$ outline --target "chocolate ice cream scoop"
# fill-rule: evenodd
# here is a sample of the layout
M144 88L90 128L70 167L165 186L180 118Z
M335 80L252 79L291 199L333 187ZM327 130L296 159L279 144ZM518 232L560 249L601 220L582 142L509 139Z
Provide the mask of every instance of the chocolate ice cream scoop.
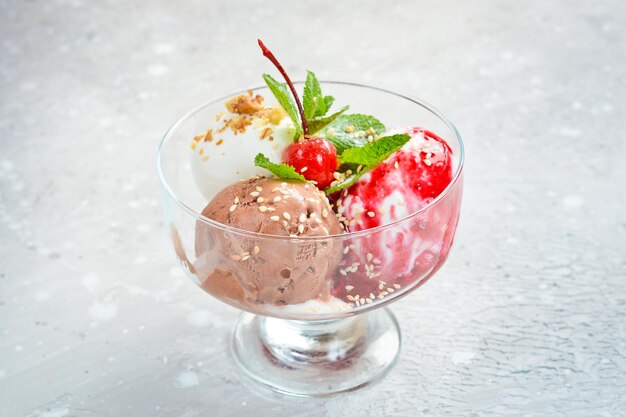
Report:
M230 185L217 194L202 212L205 217L236 228L271 236L252 236L224 230L202 221L197 221L195 248L197 259L195 266L199 278L204 289L215 296L243 308L248 304L260 304L267 303L275 305L298 304L317 298L323 299L330 295L326 277L331 275L340 260L341 250L330 240L313 241L278 238L288 236L324 236L341 234L343 230L325 195L312 184L260 177L256 177Z

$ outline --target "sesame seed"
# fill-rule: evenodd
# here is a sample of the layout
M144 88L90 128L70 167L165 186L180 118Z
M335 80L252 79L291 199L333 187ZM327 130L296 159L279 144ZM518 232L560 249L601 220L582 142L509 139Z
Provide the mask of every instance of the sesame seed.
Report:
M274 196L273 202L277 203L277 202L281 201L282 198L280 196L276 196L275 198Z
M194 150L195 150L196 146L197 146L197 142L194 140L191 144L191 149Z
M201 155L204 153L204 148L200 148L198 153Z
M322 216L325 218L328 216L328 212L325 208L322 212Z
M354 289L354 286L350 285L346 285L345 288L348 291L352 291L350 290Z
M234 204L230 206L229 210L230 212L234 212L237 207L237 206L238 205Z
M234 204L238 204L240 200L239 201L239 197L236 196L234 199Z
M298 227L298 231L301 235L303 233L305 228L303 224L300 224Z
M284 212L283 215L284 218L288 220L292 219L291 218L290 214L286 212Z
M365 298L366 303L371 304L373 302L372 299L368 299L370 298L366 299Z
M263 213L267 211L267 207L265 206L260 206L259 205L258 210Z
M347 299L350 301L354 301L354 297L351 295L347 295L346 298Z
M430 159L424 159L423 161L425 165L430 166L432 165L432 163Z
M346 276L347 274L345 270L341 269L339 271L341 275Z
M376 258L375 260L374 258L372 262L377 265L381 264L381 261L380 260Z
M398 284L394 284L393 287L396 289L400 289L401 287L402 286Z
M398 169L399 167L398 161L395 161L394 164L394 168Z
M314 221L319 224L322 224L322 220L319 218L314 218Z
M246 255L242 257L242 261L248 261L246 260L250 259L251 256L249 255L250 254Z
M375 297L373 293L370 293L369 296L370 299L374 299Z
M301 222L307 221L306 220L306 214L302 213L299 217L298 221L299 220Z
M253 197L255 197L259 196L260 193L257 191L254 191L249 194Z
M372 253L367 253L367 257L366 255L368 262L371 262L373 258L373 257Z
M274 215L269 218L273 221L278 221L280 220L279 216L275 215Z
M217 146L221 145L224 141L222 140L224 139L219 139L216 143Z
M308 169L308 167L304 167L299 171L302 173L306 172Z
M369 217L374 217L375 215L375 213L371 211L368 211L367 214Z
M358 295L354 296L354 300L359 300L360 296L357 294Z
M387 288L387 290L386 288L387 292L392 293L395 291L393 288Z
M360 305L364 305L366 301L366 299L363 299L363 298L359 300Z
M256 186L256 191L261 192L262 191L262 187L258 186Z
M355 129L355 127L351 125L349 125L345 127L345 131L346 133L350 133L354 131Z
M253 254L259 254L260 250L260 249L258 246L254 246L253 252L255 253Z
M349 252L350 248L347 246L346 246L343 251L344 254L347 254Z
M280 186L281 185L283 187L287 186L287 183L285 182L281 182Z
M271 212L277 211L276 210L276 208L272 207L268 207L268 211Z
M259 203L261 203L265 200L261 197L258 197L256 201Z

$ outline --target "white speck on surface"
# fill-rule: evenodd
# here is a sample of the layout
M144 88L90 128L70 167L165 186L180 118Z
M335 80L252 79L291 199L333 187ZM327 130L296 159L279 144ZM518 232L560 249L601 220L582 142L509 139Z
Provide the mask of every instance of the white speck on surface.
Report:
M89 272L83 277L82 282L83 286L87 289L87 291L94 294L99 283L99 278L97 274L93 272Z
M102 117L98 122L101 127L109 127L113 125L113 119L109 117Z
M475 357L475 352L466 351L464 352L454 352L451 357L452 362L455 364L467 364L471 363L473 358Z
M195 327L205 327L210 325L212 317L210 311L202 309L203 310L197 310L192 312L187 315L187 323Z
M133 262L136 265L143 264L148 260L145 257L141 256L137 257L136 257Z
M565 197L562 202L562 205L564 209L569 210L578 208L584 205L584 200L582 197L574 195L570 195Z
M170 277L177 278L181 278L185 277L185 274L181 267L176 266L178 267L171 267L168 272L169 272Z
M23 351L23 349L24 349L22 345L16 345L14 348L15 351L18 352Z
M108 302L97 302L89 307L88 313L91 318L98 321L107 321L112 319L117 316L118 309L118 305Z
M42 301L46 300L50 298L50 294L48 291L42 290L40 290L36 292L35 296L35 300L38 301Z
M175 50L175 46L169 43L165 43L161 42L163 43L158 43L153 46L153 52L158 55L165 55L173 53Z
M28 417L62 417L67 415L70 413L70 409L66 407L62 407L64 408L51 409L40 411L41 410L36 410L32 413L27 416Z
M562 136L569 137L579 137L582 135L582 131L579 129L574 128L566 126L561 126L563 127L558 128L557 133Z
M149 75L156 77L159 77L164 75L168 73L170 68L165 65L161 64L153 64L148 67L148 71Z
M20 85L20 89L23 91L34 91L36 88L37 90L37 84L33 82L29 81L27 82L25 82Z
M199 381L198 375L195 372L189 371L181 374L176 378L175 386L182 389L187 388L198 385Z

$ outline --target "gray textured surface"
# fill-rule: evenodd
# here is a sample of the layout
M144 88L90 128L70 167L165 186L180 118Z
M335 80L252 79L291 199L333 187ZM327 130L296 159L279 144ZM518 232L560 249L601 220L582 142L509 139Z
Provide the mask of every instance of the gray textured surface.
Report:
M0 415L13 417L112 416L353 416L478 415L626 416L626 208L625 188L626 4L621 1L422 1L384 8L376 3L320 2L278 7L276 2L151 2L149 7L119 1L0 1ZM325 400L284 399L249 389L238 378L226 352L226 341L237 312L209 298L180 273L165 237L153 157L160 135L181 113L203 101L258 82L260 73L269 69L254 43L260 34L296 75L311 67L323 78L369 83L421 97L441 108L459 126L468 146L464 208L455 248L440 274L416 293L394 305L405 335L401 361L383 382L359 393Z

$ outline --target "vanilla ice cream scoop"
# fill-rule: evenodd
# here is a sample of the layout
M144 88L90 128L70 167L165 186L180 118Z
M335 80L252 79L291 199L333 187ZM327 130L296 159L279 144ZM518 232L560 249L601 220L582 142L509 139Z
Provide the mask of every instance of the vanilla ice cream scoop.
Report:
M292 122L280 106L265 106L263 96L250 94L233 97L225 103L225 111L217 115L214 126L192 140L191 169L195 181L203 196L210 201L224 186L239 180L266 173L263 169L255 166L253 162L256 155L262 153L275 162L280 162L283 151L293 140L295 129Z

